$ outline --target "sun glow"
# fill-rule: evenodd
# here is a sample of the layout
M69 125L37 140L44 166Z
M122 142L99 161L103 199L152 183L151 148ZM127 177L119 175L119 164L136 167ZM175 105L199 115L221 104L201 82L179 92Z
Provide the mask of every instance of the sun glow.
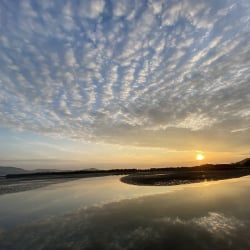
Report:
M205 158L203 154L200 153L196 155L196 160L200 161L204 159Z

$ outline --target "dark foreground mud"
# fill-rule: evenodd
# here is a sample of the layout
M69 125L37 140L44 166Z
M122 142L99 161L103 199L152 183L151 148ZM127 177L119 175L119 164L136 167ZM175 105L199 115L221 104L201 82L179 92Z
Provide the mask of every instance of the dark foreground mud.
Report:
M167 185L175 185L193 183L208 181L212 181L228 179L237 178L245 176L250 175L250 169L236 169L232 170L215 170L193 171L180 171L182 170L169 172L158 174L137 174L124 176L120 180L125 183L129 184L138 185L152 185L156 186Z

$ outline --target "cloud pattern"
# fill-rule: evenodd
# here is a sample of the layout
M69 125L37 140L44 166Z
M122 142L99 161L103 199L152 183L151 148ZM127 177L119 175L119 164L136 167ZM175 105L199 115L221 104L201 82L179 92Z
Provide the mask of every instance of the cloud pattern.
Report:
M1 30L0 43L0 119L2 127L30 130L44 134L72 138L113 143L178 147L179 143L177 135L204 139L216 133L219 138L237 144L237 139L249 146L250 140L244 139L249 132L250 108L250 14L250 4L248 0L200 1L196 0L172 1L149 0L137 1L128 0L122 1L86 0L82 1L25 1L0 1Z

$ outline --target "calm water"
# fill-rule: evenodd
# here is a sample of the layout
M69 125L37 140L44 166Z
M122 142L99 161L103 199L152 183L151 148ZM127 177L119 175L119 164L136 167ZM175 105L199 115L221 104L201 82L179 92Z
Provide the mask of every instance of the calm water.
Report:
M73 181L57 184L34 190L12 194L8 194L0 196L0 249L146 249L250 249L250 239L249 235L250 227L250 177L214 182L166 187L148 187L128 185L120 182L118 177L101 177Z

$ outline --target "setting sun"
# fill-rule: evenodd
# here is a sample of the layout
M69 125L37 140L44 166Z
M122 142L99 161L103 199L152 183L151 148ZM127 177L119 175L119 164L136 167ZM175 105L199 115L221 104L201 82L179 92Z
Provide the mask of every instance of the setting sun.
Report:
M196 160L200 161L204 159L204 155L200 153L196 155Z

